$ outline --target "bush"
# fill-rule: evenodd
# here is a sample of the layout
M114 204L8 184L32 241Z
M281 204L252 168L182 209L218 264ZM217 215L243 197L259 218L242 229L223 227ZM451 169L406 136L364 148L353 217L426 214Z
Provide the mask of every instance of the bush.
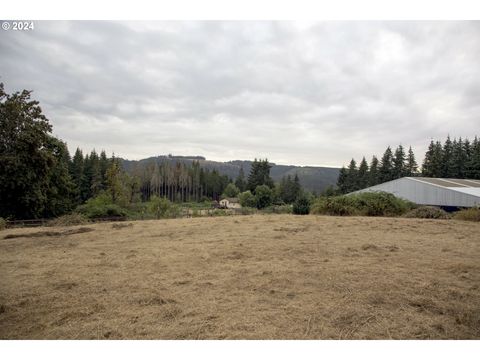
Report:
M127 211L123 208L118 205L111 203L111 199L106 193L100 193L97 197L89 199L86 203L77 207L76 212L85 216L90 219L99 218L116 217L123 218L127 216Z
M309 214L310 210L310 206L311 204L310 200L307 196L303 195L300 195L294 203L293 206L293 214L300 215L305 215Z
M455 213L454 218L454 219L459 220L472 221L476 222L480 222L480 208L471 208L467 209L461 210Z
M148 212L153 215L156 219L164 218L168 217L169 213L172 209L173 207L172 203L167 199L165 198L161 198L157 196L152 196L147 206Z
M258 185L255 190L256 206L258 209L262 209L272 204L272 200L273 196L272 190L266 185Z
M237 196L240 192L240 191L236 185L232 183L229 183L221 196L223 198L232 198Z
M90 219L103 218L108 218L112 217L125 218L127 215L127 211L119 206L114 204L105 205L99 206L93 206L84 204L78 207L76 211L81 214Z
M404 216L404 217L409 218L413 218L434 219L446 219L450 218L449 214L447 212L440 208L432 206L422 206L407 212Z
M7 224L5 219L1 217L0 218L0 230L4 230L5 229Z
M414 204L408 201L396 197L392 194L384 192L366 192L357 194L330 197L326 198L324 197L320 198L313 204L311 213L316 214L321 214L341 216L361 215L362 216L399 216L414 208Z
M81 214L77 213L74 213L70 214L64 215L49 221L47 225L50 226L68 226L81 225L85 224L89 222L89 219L85 216Z
M239 200L242 207L256 207L256 199L254 195L249 191L246 191L239 194Z

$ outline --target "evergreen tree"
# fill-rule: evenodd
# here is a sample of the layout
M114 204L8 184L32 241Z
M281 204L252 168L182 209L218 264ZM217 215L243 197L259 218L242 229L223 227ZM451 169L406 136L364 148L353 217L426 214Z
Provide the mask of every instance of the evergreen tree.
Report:
M368 179L369 174L368 171L369 171L367 162L365 158L366 157L363 157L358 170L358 182L357 180L358 189L363 189L367 187L368 187L369 177Z
M340 193L344 194L348 192L348 188L347 177L348 171L345 167L343 165L339 172L339 176L337 182L337 186L340 192Z
M267 159L263 160L262 159L258 160L256 158L252 164L250 173L248 179L248 184L247 186L249 190L253 192L256 191L257 186L261 185L265 185L271 188L275 187L273 181L270 177L270 173L271 165L269 164Z
M370 163L370 167L368 175L368 186L372 186L376 185L380 182L379 179L379 173L378 169L379 163L377 158L374 154Z
M379 169L379 179L381 183L393 180L394 179L393 164L393 155L390 146L388 146L382 157Z
M397 179L402 177L405 176L406 171L405 166L406 157L405 152L402 145L399 145L395 151L395 154L392 162L393 164L393 171L392 169L393 175L393 179Z
M241 191L239 192L243 192L246 190L247 184L245 178L243 167L241 167L239 171L239 174L235 182L236 187Z
M107 178L106 173L109 166L109 160L107 157L105 150L102 150L100 154L99 165L100 174L101 182L101 189L104 190L107 188Z
M352 158L350 162L349 166L347 170L347 192L350 192L358 190L358 172L356 164L356 161Z
M443 151L441 143L437 141L435 144L432 140L426 153L425 156L422 168L422 175L426 177L442 177L442 167Z
M77 148L74 156L71 163L70 168L70 172L75 188L75 201L78 205L82 202L81 189L84 182L84 160L82 151L78 148Z
M470 160L469 161L466 168L467 172L467 177L473 179L480 179L480 140L476 137L475 137L472 143L471 148Z
M412 177L412 176L416 176L418 172L418 167L417 163L415 159L415 156L411 146L410 146L408 151L406 167L406 171L405 176Z
M90 183L90 197L94 197L99 194L102 189L102 178L100 164L100 159L98 155L95 150L92 150L89 158L90 160L90 170L91 174Z
M444 177L448 178L453 177L453 170L455 166L453 162L453 145L449 135L448 135L446 140L443 146L442 161L442 172L441 176Z
M460 138L457 142L454 138L452 155L453 163L453 167L451 175L452 178L465 178L466 172L467 158L464 145L462 138Z

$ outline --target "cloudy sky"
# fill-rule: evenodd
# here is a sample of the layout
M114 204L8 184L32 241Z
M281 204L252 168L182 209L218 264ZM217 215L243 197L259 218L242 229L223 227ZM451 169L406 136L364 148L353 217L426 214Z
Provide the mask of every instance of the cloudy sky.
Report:
M64 22L36 21L33 32L0 31L0 78L8 92L30 88L54 127L54 134L67 142L72 153L78 146L85 150L103 149L129 159L137 159L162 154L201 155L213 160L251 159L263 157L280 164L341 166L354 157L381 155L387 145L411 145L421 159L430 139L444 139L447 135L469 137L480 134L480 22L133 22Z

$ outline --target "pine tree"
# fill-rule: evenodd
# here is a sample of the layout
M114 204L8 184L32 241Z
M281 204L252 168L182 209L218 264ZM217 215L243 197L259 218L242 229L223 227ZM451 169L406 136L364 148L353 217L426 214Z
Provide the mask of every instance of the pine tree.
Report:
M467 177L473 179L480 179L480 141L476 136L473 141L471 147L470 152L471 150L470 159L467 165Z
M235 184L240 191L240 192L244 192L246 190L247 184L246 184L244 172L243 167L241 167L239 171L239 174L236 179Z
M462 138L460 138L457 142L454 138L452 155L453 163L453 168L451 174L453 178L458 178L460 179L465 178L467 158Z
M412 176L416 176L418 172L418 167L417 162L416 162L414 153L411 146L410 146L408 151L406 167L406 172L405 176L412 177Z
M405 163L406 159L405 152L402 145L399 145L395 151L395 154L392 162L393 164L393 171L392 169L393 175L393 179L397 179L402 177L405 176L406 171L405 168Z
M366 157L363 157L358 170L358 179L357 186L358 184L358 189L363 189L367 187L369 182L368 173L369 170L367 162L365 158Z
M343 194L347 193L348 191L347 176L348 172L344 165L340 170L337 182L337 186L340 192Z
M101 189L104 190L107 188L107 180L106 173L109 166L109 160L107 157L105 150L102 150L100 156L99 163L101 182Z
M379 163L377 158L374 154L370 163L370 167L368 175L368 186L372 186L376 185L380 182L379 179L379 174L378 169Z
M355 191L359 189L358 184L358 171L356 163L356 161L352 158L349 165L347 172L347 192L350 192Z
M454 166L452 152L453 154L453 145L449 135L448 135L443 147L442 162L442 172L441 176L446 178L453 177L453 170Z
M70 168L70 172L73 182L75 186L75 202L78 204L82 202L81 190L84 182L84 160L82 151L78 147L72 160Z
M379 178L380 182L385 182L393 180L394 176L393 169L393 155L390 146L388 146L382 157L380 164L379 171Z
M422 166L422 175L425 177L432 177L433 175L433 167L432 162L434 157L435 145L432 139L427 150L425 154L424 160Z
M247 186L250 191L254 192L257 186L263 185L267 185L268 187L273 188L274 186L273 180L270 177L270 173L271 165L269 164L267 159L263 160L261 159L259 160L255 159L252 165L248 179L248 184Z

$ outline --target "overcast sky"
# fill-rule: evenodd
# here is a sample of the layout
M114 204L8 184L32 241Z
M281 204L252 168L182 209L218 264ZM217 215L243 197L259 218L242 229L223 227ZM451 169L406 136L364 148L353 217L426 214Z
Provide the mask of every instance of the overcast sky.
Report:
M421 159L431 138L442 140L449 134L453 137L480 135L480 22L153 22L60 22L36 21L34 31L25 32L0 30L0 80L9 92L30 88L54 127L54 134L67 142L72 153L78 146L84 150L103 149L129 159L138 159L161 154L198 155L219 161L263 157L280 164L341 166L353 158L382 154L387 145L411 145Z

